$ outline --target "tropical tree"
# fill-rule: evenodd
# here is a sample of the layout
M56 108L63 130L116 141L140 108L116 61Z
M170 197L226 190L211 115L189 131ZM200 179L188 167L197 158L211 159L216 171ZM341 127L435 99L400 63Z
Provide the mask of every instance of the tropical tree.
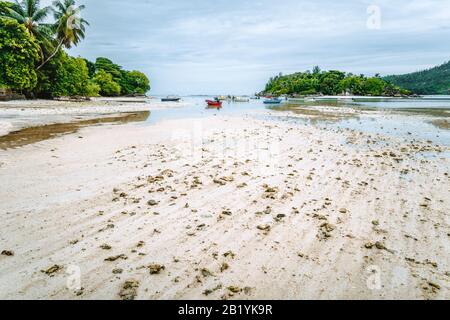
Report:
M102 70L112 75L113 78L115 82L119 83L121 81L122 77L122 67L114 63L109 59L104 57L98 57L95 63L95 67L97 72L101 70Z
M103 70L99 70L101 71L98 71L93 79L94 83L98 85L100 89L100 94L103 96L116 96L120 95L121 91L121 88L119 84L113 80L113 76L109 73Z
M122 77L120 82L121 90L121 94L123 95L140 94L144 94L150 90L150 82L148 78L144 73L137 71L128 71L122 70Z
M5 87L19 90L28 89L33 89L37 81L37 76L35 70L35 64L39 58L39 47L36 41L27 31L24 26L15 21L10 19L0 18L0 87Z
M52 54L37 68L38 70L44 66L48 61L52 59L62 46L69 49L73 46L77 46L81 40L85 38L85 26L90 24L87 21L79 16L81 10L85 9L85 6L83 5L77 7L74 0L65 0L61 1L54 1L52 5L56 8L53 8L54 17L56 22L53 26L53 30L55 34L57 43L56 47Z
M35 39L37 40L40 45L40 51L41 59L44 60L44 52L50 50L52 46L50 40L52 31L49 24L44 23L45 19L50 12L50 7L40 8L40 0L23 0L21 1L15 0L15 3L11 3L8 5L3 6L1 16L15 20L20 24L24 25L29 34Z

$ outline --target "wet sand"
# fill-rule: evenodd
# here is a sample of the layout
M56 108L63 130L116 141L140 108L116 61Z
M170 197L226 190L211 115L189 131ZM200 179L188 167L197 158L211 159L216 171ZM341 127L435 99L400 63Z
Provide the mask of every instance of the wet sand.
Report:
M183 119L163 121L151 126L124 125L77 128L78 132L0 152L0 215L0 298L7 299L384 299L450 299L450 177L450 159L444 155L448 147L415 140L410 141L346 129L326 128L312 124L294 125L288 121L275 122L244 116L240 118L219 115L198 119Z
M58 123L40 126L29 127L19 130L11 132L3 136L0 136L0 149L6 150L7 149L20 147L53 138L65 134L69 134L78 132L80 128L102 124L122 124L130 122L137 122L146 121L150 115L150 111L133 112L122 113L110 116L104 116L100 118L76 121L67 123Z

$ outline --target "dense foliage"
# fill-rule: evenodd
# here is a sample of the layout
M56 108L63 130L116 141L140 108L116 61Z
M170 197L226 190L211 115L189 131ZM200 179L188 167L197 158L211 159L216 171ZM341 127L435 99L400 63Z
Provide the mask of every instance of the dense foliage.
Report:
M409 92L389 83L378 76L372 77L367 77L363 75L355 75L335 70L325 71L321 71L317 66L311 71L301 72L288 75L279 75L270 79L265 88L265 93L280 95L280 94L297 95L312 95L316 94L331 95L340 95L344 94L377 96L388 95L408 95Z
M116 96L120 95L121 91L121 87L118 83L114 81L113 76L109 73L103 70L99 70L94 77L94 83L95 83L99 86L100 90L100 94L103 96Z
M120 86L120 90L119 94L123 95L144 94L150 90L150 84L149 80L146 75L138 71L127 71L122 69L122 67L114 63L110 60L104 57L100 57L96 59L95 66L97 72L102 71L106 72L112 76L112 81L116 83Z
M38 84L34 91L38 96L50 98L50 97L71 96L98 96L100 89L89 77L89 71L85 59L81 58L76 58L68 56L64 51L60 51L56 56L45 65L38 73Z
M12 4L13 3L8 2L4 2L0 1L0 15L8 14L7 13L9 8L11 8Z
M79 15L84 6L77 7L74 0L53 1L53 6L40 8L40 0L23 0L14 2L0 1L0 86L25 93L31 97L39 97L50 98L64 96L95 96L100 95L110 96L144 94L150 89L149 79L142 73L137 71L127 71L107 58L98 58L95 63L82 58L71 57L63 50L77 45L85 36L86 26L90 24ZM53 13L54 22L48 24L48 17L49 13Z
M417 94L450 94L450 61L444 64L430 69L409 74L385 77L384 79L394 84L407 89Z
M13 88L20 91L24 89L29 89L34 88L37 82L37 75L35 69L35 64L39 59L39 46L28 34L24 26L13 20L0 18L0 87Z

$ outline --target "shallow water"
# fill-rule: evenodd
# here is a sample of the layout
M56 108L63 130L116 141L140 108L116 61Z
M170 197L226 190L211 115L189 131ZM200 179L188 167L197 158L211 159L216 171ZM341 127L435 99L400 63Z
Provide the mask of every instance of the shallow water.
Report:
M191 118L204 118L217 115L238 116L248 116L271 121L288 121L293 124L310 124L326 128L357 130L368 133L399 137L409 141L414 140L423 140L442 145L450 146L450 96L426 97L422 99L386 99L382 98L330 99L315 102L285 101L279 105L265 105L262 100L251 100L247 103L236 103L224 101L222 109L207 109L205 99L213 97L197 96L184 97L180 103L169 102L166 108L152 110L151 115L147 112L135 112L138 116L130 118L129 114L123 113L117 118L110 115L98 115L100 120L87 120L80 116L79 121L67 123L62 118L59 124L43 126L37 124L33 127L14 132L0 138L0 148L5 149L19 146L51 138L57 135L75 132L81 127L101 123L122 123L131 121L145 125L151 125L164 120ZM33 123L39 120L35 115L33 121L22 117L20 121ZM6 113L0 120L18 116Z
M372 98L344 99L344 101L331 100L311 102L299 102L285 101L279 105L265 105L262 100L251 100L247 103L240 103L224 102L221 110L206 109L205 99L209 97L192 96L184 97L178 108L155 110L145 123L152 124L166 119L195 118L203 118L208 116L222 114L230 116L237 116L248 115L273 121L289 119L293 123L297 122L303 124L307 122L318 126L357 130L369 133L393 136L408 139L426 140L438 144L450 146L450 131L448 125L450 121L450 96L431 96L420 99L376 99Z
M107 117L75 121L67 123L61 123L46 125L30 127L15 131L3 136L0 136L0 150L3 150L20 147L66 134L75 133L81 128L88 126L104 124L122 124L132 122L139 122L147 120L151 112L145 111L143 112L137 112L123 113L116 115L111 115Z

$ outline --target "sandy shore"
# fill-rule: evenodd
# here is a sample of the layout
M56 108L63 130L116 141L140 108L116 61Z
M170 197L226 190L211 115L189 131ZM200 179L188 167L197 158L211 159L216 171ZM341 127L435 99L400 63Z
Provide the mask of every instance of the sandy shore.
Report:
M449 149L419 141L414 142L340 129L326 129L311 125L301 125L244 118L219 116L195 120L188 119L164 121L152 126L123 125L83 128L77 133L5 151L0 151L0 252L0 298L7 299L390 299L450 299L450 159L440 155Z

